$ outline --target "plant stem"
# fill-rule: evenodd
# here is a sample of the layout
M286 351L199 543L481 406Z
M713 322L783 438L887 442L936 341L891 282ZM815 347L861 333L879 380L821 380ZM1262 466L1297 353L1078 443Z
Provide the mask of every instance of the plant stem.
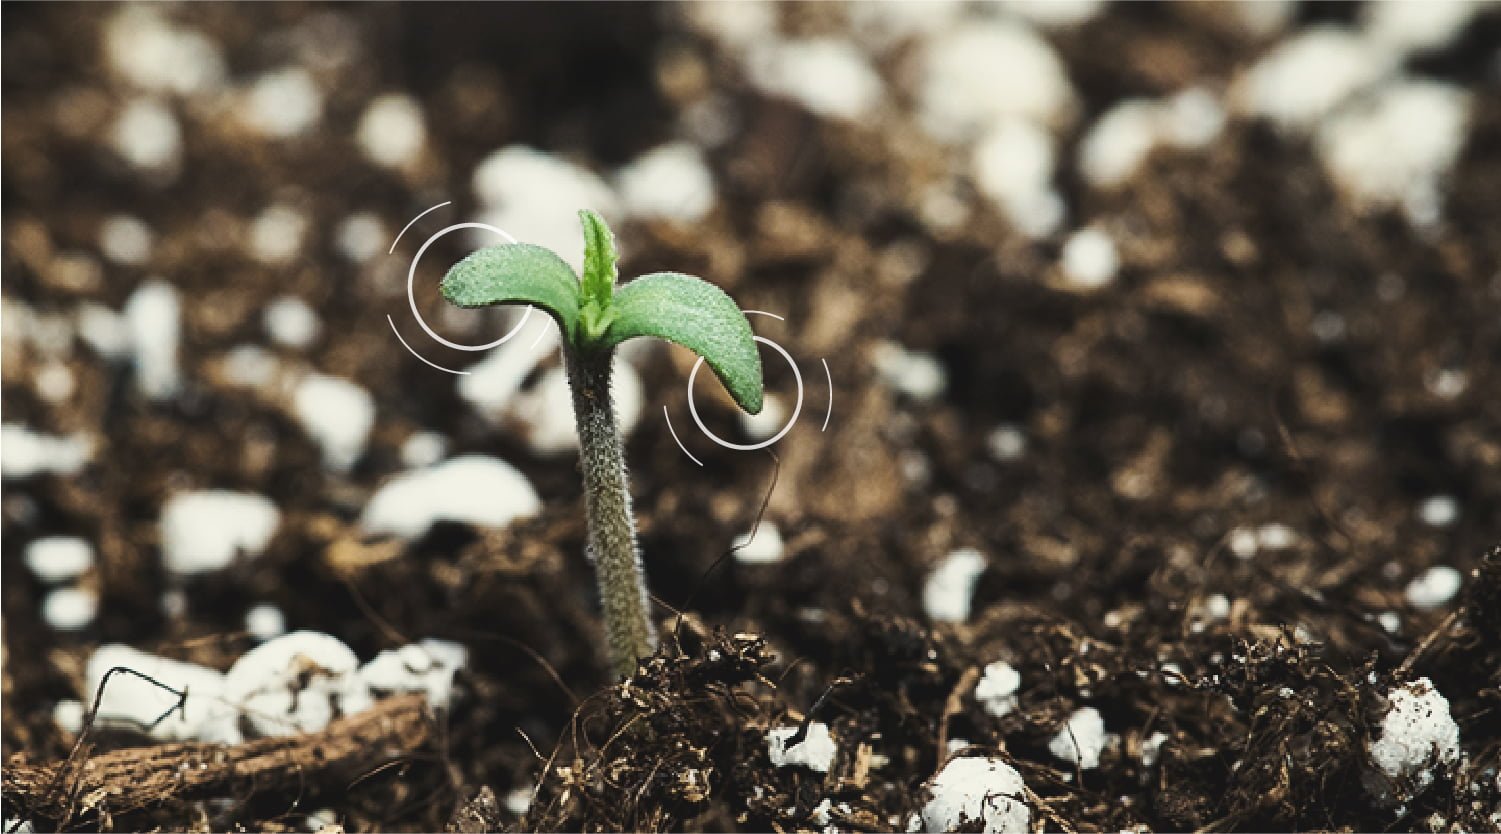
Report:
M578 434L581 442L580 461L583 473L585 505L588 530L588 553L596 571L612 663L617 673L628 677L635 671L637 659L652 654L657 640L651 618L628 486L623 447L614 410L611 391L613 349L599 350L585 348L565 350Z

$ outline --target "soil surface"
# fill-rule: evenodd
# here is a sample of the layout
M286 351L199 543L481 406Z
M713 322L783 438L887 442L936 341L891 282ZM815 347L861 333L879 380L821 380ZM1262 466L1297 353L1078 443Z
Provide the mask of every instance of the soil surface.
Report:
M130 365L108 362L76 336L52 359L5 316L4 422L97 440L93 460L78 473L4 481L4 817L73 830L314 830L329 818L350 830L903 830L950 749L1003 756L1026 778L1034 823L1050 830L1495 830L1501 783L1501 99L1496 93L1494 12L1407 69L1475 91L1466 142L1443 196L1443 222L1417 230L1400 211L1354 211L1325 173L1310 141L1237 116L1200 152L1157 151L1123 187L1105 193L1085 183L1074 158L1084 128L1116 101L1204 84L1219 91L1277 40L1236 30L1215 7L1113 6L1075 28L1049 34L1079 95L1079 119L1059 135L1057 183L1073 226L1104 223L1118 242L1120 273L1107 287L1082 292L1059 274L1065 233L1028 239L959 178L970 219L946 230L923 220L923 189L969 164L913 128L904 92L875 120L839 122L758 91L726 48L667 5L189 5L165 13L218 43L231 80L294 63L310 67L325 96L315 132L274 142L245 131L218 105L170 98L183 132L178 175L143 177L108 148L109 127L132 88L109 71L101 34L112 7L47 5L4 7L4 304L62 318L86 300L118 309L147 276L162 276L183 293L182 392L154 403L135 392ZM392 256L354 263L333 242L344 217L371 211L390 232L443 199L455 205L420 222L423 236L476 210L470 174L497 147L527 143L606 172L683 133L685 104L709 86L733 115L733 131L705 152L718 187L715 208L698 223L624 222L622 275L670 269L708 276L748 308L786 317L754 323L798 359L808 391L801 420L771 452L733 453L685 436L702 467L682 453L659 412L688 428L685 355L662 349L637 357L646 403L628 450L645 560L664 635L661 652L624 684L608 678L573 459L543 455L473 413L449 376L419 362L391 335L413 239ZM471 649L453 708L387 762L157 795L135 807L65 807L9 781L17 766L67 763L146 743L124 732L92 733L83 747L52 718L59 699L84 700L83 666L95 646L115 642L224 669L253 644L243 616L260 603L279 607L290 627L336 634L363 658L420 637L448 637ZM401 446L418 429L446 435L450 454L493 454L519 467L544 501L541 513L498 531L444 523L408 544L364 536L356 519L373 490L403 468ZM285 403L224 381L225 353L244 343L366 387L378 409L367 451L347 474L331 474ZM281 508L282 525L264 554L177 587L162 568L156 521L167 495L201 487L258 492ZM1465 759L1398 809L1375 803L1362 782L1388 690L1424 676L1449 700ZM80 631L56 631L43 618L44 585L24 565L29 540L67 533L94 543L98 615ZM419 163L395 172L365 160L351 138L366 102L387 90L407 91L425 110L428 143ZM984 555L967 619L934 623L923 598L932 569L959 547ZM271 203L295 205L310 225L297 258L273 269L246 254L248 226ZM838 748L828 773L770 763L768 731L826 723ZM1112 735L1096 768L1080 770L1048 750L1068 715L1094 706ZM876 370L887 341L934 356L947 383L936 398L899 391ZM290 292L317 310L323 335L301 353L267 342L261 310ZM149 261L124 266L99 255L99 223L120 212L146 220L156 236ZM981 668L1001 659L1021 673L1017 709L997 719L972 697ZM1435 565L1458 569L1465 587L1438 607L1415 608L1404 589ZM781 560L755 565L726 554L761 517L786 541ZM840 6L781 7L784 33L841 33ZM497 317L442 317L435 291L422 307L450 338L489 338ZM710 429L735 437L735 413L706 378L697 390ZM401 317L397 326L427 359L460 368L475 356L441 348ZM50 399L34 380L55 361L72 373L72 393ZM466 251L450 236L424 256L426 282ZM768 390L793 398L792 372L766 351ZM1289 26L1353 17L1312 3ZM889 79L911 70L900 48L880 64ZM1456 512L1437 523L1423 507L1437 496Z

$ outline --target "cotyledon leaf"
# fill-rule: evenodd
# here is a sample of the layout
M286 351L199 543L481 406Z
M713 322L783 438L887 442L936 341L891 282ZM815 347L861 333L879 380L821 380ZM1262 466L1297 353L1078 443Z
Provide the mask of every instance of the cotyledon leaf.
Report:
M761 361L748 320L732 299L719 288L701 279L686 274L665 272L641 276L621 287L614 295L613 306L615 317L603 339L604 346L611 347L636 336L650 336L667 340L688 348L703 357L741 408L753 415L762 409L763 381Z
M576 338L579 315L579 281L570 266L552 251L532 244L517 243L492 246L475 251L453 266L441 281L440 290L447 300L460 307L477 307L501 304L531 304L554 316L569 342Z

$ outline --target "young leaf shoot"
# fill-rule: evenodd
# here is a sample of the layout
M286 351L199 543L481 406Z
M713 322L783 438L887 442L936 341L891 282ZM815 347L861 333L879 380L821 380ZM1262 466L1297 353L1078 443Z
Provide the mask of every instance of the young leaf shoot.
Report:
M740 407L753 415L762 409L763 381L760 358L748 320L729 295L698 277L672 272L644 275L617 289L617 255L612 232L596 212L580 211L585 237L584 268L580 277L556 253L527 243L504 244L475 251L451 268L441 283L445 299L462 308L510 304L532 305L552 316L559 326L580 442L589 553L599 584L609 648L617 674L633 674L638 659L654 652L656 639L650 614L621 441L610 390L613 355L618 344L642 335L674 342L701 355Z

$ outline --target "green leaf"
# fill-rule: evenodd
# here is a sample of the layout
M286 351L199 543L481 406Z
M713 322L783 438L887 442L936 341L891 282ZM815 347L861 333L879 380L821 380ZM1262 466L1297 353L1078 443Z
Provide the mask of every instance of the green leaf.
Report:
M696 277L679 273L654 273L637 278L621 287L613 301L615 317L603 339L603 346L611 347L636 336L653 336L687 347L703 357L741 408L753 415L762 409L763 381L761 361L749 322L733 300L719 288Z
M552 251L535 245L516 243L483 248L466 257L451 268L441 282L440 291L449 302L461 307L477 307L501 304L531 304L554 316L567 339L571 342L576 338L579 315L579 282L571 267Z
M595 212L585 209L578 212L583 226L585 241L582 286L582 303L595 302L601 310L608 307L618 275L617 268L618 257L613 234L603 219Z

